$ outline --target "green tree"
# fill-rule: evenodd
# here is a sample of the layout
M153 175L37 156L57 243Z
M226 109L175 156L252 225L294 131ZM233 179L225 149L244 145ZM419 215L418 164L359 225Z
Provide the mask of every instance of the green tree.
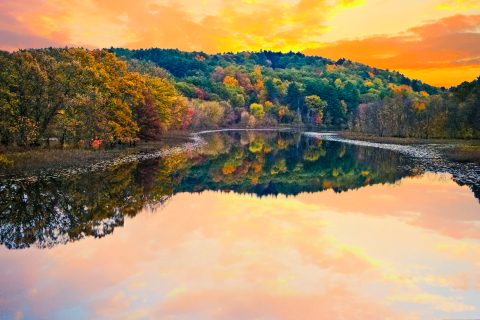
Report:
M308 112L307 114L308 116L307 120L314 123L319 125L322 124L323 118L323 114L324 110L327 106L328 105L326 101L322 100L319 96L315 95L312 95L305 97L305 104L307 108Z

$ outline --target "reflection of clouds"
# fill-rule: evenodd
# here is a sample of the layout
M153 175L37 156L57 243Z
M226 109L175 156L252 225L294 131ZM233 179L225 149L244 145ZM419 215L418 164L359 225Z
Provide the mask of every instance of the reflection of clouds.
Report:
M131 298L127 297L124 292L121 291L116 293L104 300L97 304L96 314L103 317L107 317L113 314L115 314L116 310L124 310L129 308L133 302Z
M436 310L443 311L447 313L453 313L467 311L474 311L475 307L467 305L463 303L449 297L445 297L437 295L422 293L419 294L412 293L406 294L396 295L388 298L390 301L397 302L405 302L417 305L425 305L433 307Z
M401 319L386 308L377 303L362 298L340 286L328 288L321 293L308 295L300 294L296 295L278 294L272 294L271 292L244 290L237 291L225 290L207 291L184 294L159 306L155 314L159 317L189 316L189 311L195 310L196 318L213 319L250 319L254 318L267 319L298 319L313 318L336 319Z
M259 198L231 193L176 194L166 206L154 214L146 211L125 223L125 227L116 229L110 237L99 239L88 239L47 250L32 249L17 251L0 250L3 271L0 275L1 291L9 293L0 298L0 308L12 316L21 311L27 317L59 318L68 313L84 318L207 318L228 319L246 318L407 319L448 317L468 317L478 311L478 293L479 241L467 238L462 230L462 237L454 237L448 228L457 228L466 224L450 223L456 219L474 225L472 214L478 204L472 195L468 198L461 195L470 191L449 181L430 180L428 176L419 179L409 178L396 186L375 186L338 194L327 192L290 197L281 196ZM450 218L445 212L461 207L462 214ZM444 197L446 190L456 195L453 199ZM432 192L425 196L426 188Z
M444 175L427 174L423 176L404 179L397 185L379 185L366 187L353 192L338 194L333 194L329 191L313 195L308 194L300 195L301 200L308 203L319 203L340 212L352 212L372 216L391 216L405 219L408 223L432 230L454 238L480 238L480 225L478 221L478 202L472 195L471 191L466 186L460 187L450 179L446 180Z

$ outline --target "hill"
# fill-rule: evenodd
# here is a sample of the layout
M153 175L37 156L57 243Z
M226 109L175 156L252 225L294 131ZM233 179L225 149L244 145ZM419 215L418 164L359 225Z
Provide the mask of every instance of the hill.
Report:
M61 145L98 147L104 144L133 144L140 139L151 140L157 139L168 130L231 127L260 127L280 125L311 126L321 129L343 129L385 136L435 138L480 138L480 79L448 90L410 79L397 72L379 69L343 59L337 61L295 53L281 53L267 51L217 54L211 55L200 52L187 52L165 49L149 49L131 50L119 48L106 50L90 50L79 48L44 48L0 53L0 143L5 146L36 146L58 141Z
M270 123L281 123L302 122L306 124L323 125L330 128L346 128L353 120L359 104L379 101L391 94L392 90L400 86L407 86L417 93L437 94L443 90L418 81L410 79L399 73L375 68L343 59L336 61L320 57L306 56L301 53L284 53L267 51L232 53L209 55L202 52L183 52L178 50L158 49L147 49L133 50L113 48L109 50L128 61L145 61L168 71L176 81L178 90L187 97L194 99L228 102L239 114L245 108L259 120ZM263 105L263 110L258 111L257 104ZM248 110L253 103L256 110Z

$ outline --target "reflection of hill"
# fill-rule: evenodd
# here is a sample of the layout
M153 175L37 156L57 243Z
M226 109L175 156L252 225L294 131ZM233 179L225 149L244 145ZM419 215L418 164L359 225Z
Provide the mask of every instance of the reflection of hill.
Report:
M205 190L225 190L259 195L276 194L296 195L301 192L314 192L331 189L339 192L377 183L393 183L403 177L412 173L403 168L406 160L393 152L312 139L286 132L255 133L251 132L230 132L204 135L208 143L201 151L174 155L168 157L123 165L101 172L61 178L45 178L34 181L7 181L0 184L0 242L10 248L23 248L31 246L48 247L90 236L101 237L113 232L115 227L123 225L125 215L134 216L146 205L162 203L177 192L199 192Z
M259 196L273 194L295 195L301 192L315 192L333 188L336 191L344 191L361 187L366 185L380 183L393 183L407 174L406 170L402 171L398 169L405 160L400 157L395 153L388 151L356 147L334 142L329 142L302 137L288 133L278 133L268 136L251 133L243 135L238 133L225 137L226 140L243 141L242 145L232 142L222 143L230 145L230 152L213 155L198 162L186 171L180 185L176 187L176 191L230 190L241 193L253 193Z

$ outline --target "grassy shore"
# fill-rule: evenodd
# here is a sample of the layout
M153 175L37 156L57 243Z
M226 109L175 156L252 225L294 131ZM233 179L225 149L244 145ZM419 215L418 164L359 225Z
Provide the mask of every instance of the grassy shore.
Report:
M139 142L134 147L120 146L112 148L96 150L90 149L76 149L42 148L42 147L26 149L8 149L4 151L0 160L0 176L8 176L20 174L25 175L51 168L60 169L64 169L90 166L100 162L112 160L123 156L135 154L154 152L172 146L176 146L190 141L190 133L181 131L167 133L159 141Z
M27 175L41 172L51 169L60 169L81 168L88 167L97 163L114 160L121 157L138 154L151 153L173 146L178 146L184 143L191 141L193 131L184 131L171 131L166 133L157 141L143 141L139 142L134 146L121 145L110 148L102 148L98 150L94 150L90 148L60 148L59 146L22 148L16 148L0 149L0 177L20 175ZM279 126L275 129L280 129L291 128L287 126ZM243 129L246 127L234 127L230 129Z
M380 143L384 143L404 145L421 144L436 144L454 146L452 147L443 149L443 153L446 158L454 161L465 162L476 162L480 163L480 140L450 139L430 139L410 138L388 137L381 137L359 133L349 132L340 132L339 134L342 138L355 140L359 140Z
M25 175L53 168L58 169L65 169L89 166L100 162L113 160L120 157L128 155L154 152L172 146L177 146L191 140L191 132L185 131L168 132L159 141L139 142L136 146L132 147L123 146L107 149L94 150L90 149L70 149L48 148L14 149L9 149L0 154L0 176ZM338 133L342 138L382 143L387 143L404 145L421 144L444 144L450 147L442 149L445 157L451 160L462 162L476 162L480 163L480 140L431 139L402 138L394 137L381 137L350 132L340 132ZM283 129L287 127L279 127L279 129Z

